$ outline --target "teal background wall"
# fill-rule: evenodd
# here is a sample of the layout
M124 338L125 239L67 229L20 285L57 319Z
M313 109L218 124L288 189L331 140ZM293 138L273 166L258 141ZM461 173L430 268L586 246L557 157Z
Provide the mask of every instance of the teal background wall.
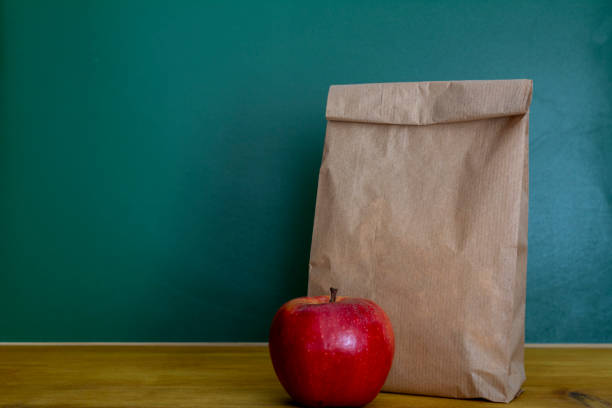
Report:
M535 80L531 114L531 183L526 337L529 342L612 342L612 3L608 1L371 1L238 2L178 1L2 1L0 16L0 341L264 341L274 312L285 300L304 294L317 181L325 130L324 107L329 84L398 81L528 78Z

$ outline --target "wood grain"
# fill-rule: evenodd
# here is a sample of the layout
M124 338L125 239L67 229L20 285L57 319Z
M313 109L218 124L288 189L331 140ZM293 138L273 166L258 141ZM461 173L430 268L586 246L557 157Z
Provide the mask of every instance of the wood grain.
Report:
M102 346L0 346L0 408L87 407L281 407L294 406L276 379L265 347L258 347ZM522 395L512 403L513 407L575 407L612 408L612 349L560 348L526 348L526 368L528 378ZM503 405L471 400L460 400L382 393L367 407L498 407Z

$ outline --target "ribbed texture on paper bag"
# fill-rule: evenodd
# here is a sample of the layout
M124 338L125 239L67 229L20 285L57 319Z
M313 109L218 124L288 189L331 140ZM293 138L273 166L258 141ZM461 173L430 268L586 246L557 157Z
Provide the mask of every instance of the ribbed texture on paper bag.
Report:
M525 378L523 363L528 193L528 125L532 86L531 80L507 80L344 85L330 87L326 114L328 122L319 182L309 272L309 295L327 295L330 286L338 287L342 295L370 298L379 304L389 315L395 332L396 354L384 391L509 402L517 395Z

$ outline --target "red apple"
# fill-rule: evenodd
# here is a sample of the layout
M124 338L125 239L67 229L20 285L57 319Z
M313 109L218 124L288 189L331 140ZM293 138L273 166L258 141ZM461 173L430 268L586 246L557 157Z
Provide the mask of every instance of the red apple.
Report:
M297 403L307 406L362 406L373 400L379 392L385 381L392 363L394 352L394 335L390 321L384 311L371 300L347 297L336 297L336 289L331 288L331 296L305 297L293 299L282 306L274 317L270 331L269 348L274 369L283 387Z

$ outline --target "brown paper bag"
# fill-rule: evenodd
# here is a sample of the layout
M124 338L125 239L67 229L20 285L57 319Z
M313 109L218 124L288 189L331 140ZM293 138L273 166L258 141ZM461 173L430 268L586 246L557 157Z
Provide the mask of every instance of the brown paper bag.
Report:
M309 295L327 295L330 286L339 288L341 295L369 298L378 303L389 315L395 331L396 355L384 391L510 402L517 394L525 378L523 362L528 193L528 125L532 86L531 80L506 80L375 84L331 86L325 115L328 120L323 158L320 172L309 271Z

